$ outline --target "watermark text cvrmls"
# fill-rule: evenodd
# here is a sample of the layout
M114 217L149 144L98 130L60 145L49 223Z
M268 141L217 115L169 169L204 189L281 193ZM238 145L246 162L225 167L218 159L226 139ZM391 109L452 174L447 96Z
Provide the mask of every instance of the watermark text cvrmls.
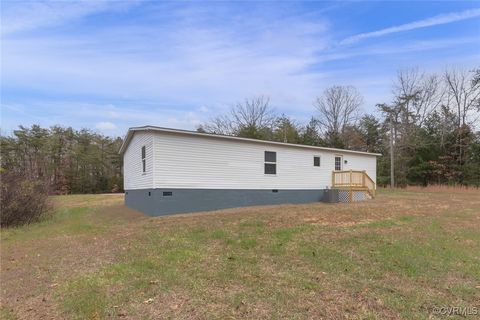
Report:
M463 316L467 316L480 315L480 307L474 306L433 306L432 312L434 315L451 316L456 315Z

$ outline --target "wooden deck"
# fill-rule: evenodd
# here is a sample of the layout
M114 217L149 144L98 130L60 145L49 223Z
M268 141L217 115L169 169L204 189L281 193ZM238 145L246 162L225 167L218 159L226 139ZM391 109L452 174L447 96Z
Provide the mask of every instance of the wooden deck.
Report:
M374 198L376 195L376 185L369 175L364 171L349 170L347 171L332 171L332 188L337 189L342 191L342 195L341 198L342 202L351 202L358 201L362 197L358 195L364 194L366 198Z

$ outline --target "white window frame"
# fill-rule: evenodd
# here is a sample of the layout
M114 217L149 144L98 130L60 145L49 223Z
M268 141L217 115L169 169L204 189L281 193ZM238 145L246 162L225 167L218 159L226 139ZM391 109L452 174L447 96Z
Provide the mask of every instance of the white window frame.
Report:
M334 170L337 171L342 171L343 169L343 155L334 155ZM337 158L340 158L340 169L337 169Z
M146 147L145 145L141 147L141 156L142 170L142 174L145 174L147 169L146 166Z
M277 174L277 167L278 169L277 163L278 161L277 156L277 152L275 151L264 150L264 167L263 165L264 175L267 176L276 176ZM265 159L265 154L266 152L270 152L275 153L275 162L267 161ZM265 164L271 164L275 165L275 173L266 173L265 170Z

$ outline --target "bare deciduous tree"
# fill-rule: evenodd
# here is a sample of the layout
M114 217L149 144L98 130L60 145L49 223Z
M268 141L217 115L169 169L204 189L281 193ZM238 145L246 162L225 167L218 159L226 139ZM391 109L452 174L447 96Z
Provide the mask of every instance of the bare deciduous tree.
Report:
M472 71L473 73L472 86L475 86L480 85L480 68L477 68Z
M444 95L441 85L441 79L435 74L429 75L419 71L418 68L412 68L399 71L397 77L393 93L396 100L404 99L404 104L405 114L409 114L411 117L408 122L421 126L430 113L438 108L442 103ZM409 99L404 98L409 97Z
M466 145L464 137L465 133L469 131L469 125L477 123L480 116L480 83L475 80L475 74L472 75L465 70L457 69L450 69L445 71L444 78L446 86L447 104L450 110L455 110L457 119L456 142L458 150L457 159L459 164L463 164L465 158L465 154Z
M198 128L197 130L220 134L234 135L255 138L269 138L265 136L267 131L271 132L273 127L276 123L277 117L270 106L270 99L265 96L258 96L249 99L245 99L245 101L237 104L231 108L229 114L220 115L212 119Z
M465 125L470 121L478 121L478 113L480 110L480 83L476 81L474 76L470 77L470 75L466 70L450 69L445 71L444 76L445 82L447 86L446 91L447 92L450 104L456 111L458 119L457 118L459 128Z
M418 68L410 68L399 71L393 87L394 102L389 106L384 106L380 108L387 118L392 131L395 148L398 150L399 156L406 154L410 155L415 154L418 148L424 147L423 143L428 143L419 136L421 126L433 111L438 109L443 103L444 92L440 78L434 74L429 75L424 72L420 72ZM407 170L406 163L398 163L403 171Z
M333 86L325 90L322 96L317 98L314 103L315 108L319 111L320 114L318 120L320 127L330 138L330 143L336 144L337 141L343 139L341 137L347 127L353 125L358 119L361 104L363 103L363 98L357 90L352 86Z
M230 135L234 134L234 127L232 122L230 118L226 115L220 115L213 118L208 122L203 124L198 128L197 127L197 131L202 131L210 133L226 135Z
M269 97L263 96L264 95L248 99L247 99L242 103L237 103L236 106L231 109L231 112L233 123L239 130L246 128L254 128L259 129L273 126L275 122L277 117L274 115L273 111L269 106L270 101Z

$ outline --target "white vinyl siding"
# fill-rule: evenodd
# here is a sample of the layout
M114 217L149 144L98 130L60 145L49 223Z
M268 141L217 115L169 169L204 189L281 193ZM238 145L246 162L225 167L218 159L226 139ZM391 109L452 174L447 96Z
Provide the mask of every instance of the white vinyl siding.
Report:
M154 134L147 132L135 132L124 154L124 190L142 189L153 188L153 180L154 172L153 167L154 163L153 158L153 140ZM142 147L145 147L145 159L142 158ZM143 172L143 163L145 160L145 172Z
M338 152L324 150L304 149L290 146L272 145L254 142L241 141L172 133L158 132L149 132L148 135L155 136L154 155L155 166L154 188L197 188L220 189L323 189L331 186L332 172L335 168L334 159ZM348 164L342 164L344 170L365 170L375 181L376 173L376 156L368 155L345 153L342 160L348 160ZM276 175L264 174L265 156L265 151L276 152ZM316 167L312 165L313 156L321 156L321 167ZM128 147L127 151L132 147L133 139Z
M342 170L357 170L361 171L365 170L372 180L376 183L376 156L363 155L359 154L354 154L344 153L342 159L343 163L342 164ZM347 161L347 163L344 162Z

